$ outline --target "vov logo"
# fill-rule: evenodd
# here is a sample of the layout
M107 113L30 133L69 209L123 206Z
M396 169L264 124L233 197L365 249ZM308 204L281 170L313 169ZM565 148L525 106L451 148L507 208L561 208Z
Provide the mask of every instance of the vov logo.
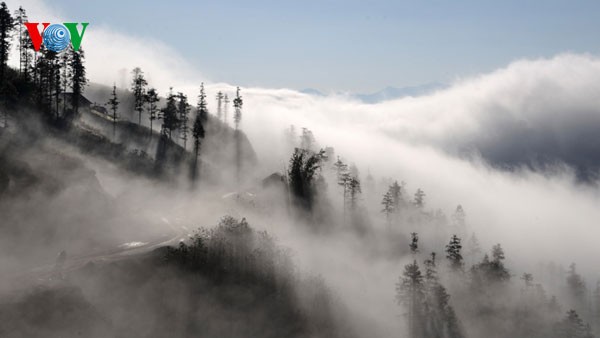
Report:
M80 34L77 28L78 23L68 23L58 24L42 23L43 27L41 33L38 29L39 23L28 22L24 24L27 29L35 51L39 51L43 41L43 45L49 50L57 53L68 47L69 43L71 43L74 51L78 51L86 29L89 23L81 23L82 27Z

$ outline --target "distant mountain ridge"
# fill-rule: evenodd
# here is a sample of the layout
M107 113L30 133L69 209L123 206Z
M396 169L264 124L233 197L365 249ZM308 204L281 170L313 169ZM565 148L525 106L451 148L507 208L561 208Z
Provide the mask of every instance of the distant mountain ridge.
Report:
M379 91L366 94L357 93L349 94L350 97L361 101L365 103L369 103L373 104L405 97L416 97L430 94L436 91L444 89L448 87L448 85L437 82L433 82L415 86L403 87L397 87L389 86ZM301 93L317 96L327 96L329 95L313 88L308 88L300 90Z

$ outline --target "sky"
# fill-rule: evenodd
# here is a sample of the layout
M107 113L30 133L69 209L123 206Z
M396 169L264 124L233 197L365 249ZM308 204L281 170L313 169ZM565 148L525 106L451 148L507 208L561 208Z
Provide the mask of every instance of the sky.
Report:
M512 1L375 1L337 0L275 1L267 0L245 1L191 1L175 0L158 2L105 0L101 1L55 0L47 5L62 18L78 22L90 21L88 34L93 34L95 27L103 28L125 33L140 40L158 40L169 46L212 81L259 87L300 89L313 88L326 92L370 93L391 86L401 87L435 83L447 83L469 76L491 71L518 59L548 57L565 52L599 54L600 50L597 34L600 30L600 1ZM31 21L44 19L31 17Z

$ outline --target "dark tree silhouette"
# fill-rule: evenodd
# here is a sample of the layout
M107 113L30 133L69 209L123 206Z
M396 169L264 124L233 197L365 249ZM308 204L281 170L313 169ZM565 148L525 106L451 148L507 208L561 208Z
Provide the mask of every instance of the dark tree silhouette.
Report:
M19 51L19 73L27 83L30 79L29 72L30 70L32 58L31 52L32 44L24 23L28 22L28 17L24 8L20 6L15 12L15 21L18 33Z
M350 209L352 212L356 211L358 203L358 197L359 195L362 191L360 182L358 178L354 176L352 176L348 181L348 186L347 188L349 205Z
M206 96L205 92L204 83L201 83L199 97L198 95L197 113L202 121L202 123L206 123L208 120L209 112L207 106Z
M391 224L391 215L394 211L394 203L391 192L387 191L384 195L381 204L383 205L383 209L380 212L385 213L386 217L386 222L388 226L388 228Z
M192 131L193 136L194 140L194 157L192 162L191 171L191 175L192 187L194 187L197 180L198 174L198 159L200 151L202 139L204 139L205 135L205 131L202 119L198 111L195 119Z
M176 96L174 95L171 87L166 99L166 106L160 110L160 117L162 120L161 132L165 137L166 135L170 141L172 138L172 133L178 126L179 122L177 116L178 111L176 99Z
M5 79L6 75L7 63L10 51L12 39L12 32L15 27L15 22L9 11L5 2L1 2L0 5L0 88L3 88L5 85Z
M177 96L178 96L179 100L177 109L178 111L180 137L183 141L183 148L187 150L187 143L189 127L188 126L188 118L190 107L188 103L187 98L183 93L179 92Z
M133 93L134 99L134 111L138 112L138 124L141 125L141 115L144 109L145 97L146 91L145 86L148 84L144 77L143 71L138 67L137 67L132 70L133 79L132 80L131 89Z
M70 50L69 64L70 68L70 81L72 89L72 100L71 104L73 111L74 116L78 116L79 108L80 96L83 94L85 86L88 82L86 75L86 71L84 63L84 52L81 47L78 51Z
M390 192L393 202L394 208L394 212L399 212L403 201L403 190L404 182L401 183L403 184L399 184L398 181L396 181L390 186L388 191Z
M450 263L450 267L451 267L453 271L463 271L463 257L461 253L462 246L461 243L461 239L457 235L453 235L448 245L446 245L446 252L447 256L446 256Z
M291 158L288 173L290 191L300 207L307 211L311 211L313 207L313 203L315 195L315 188L314 186L316 177L321 168L321 164L324 156L324 149L317 153L310 152L304 149L296 148Z
M419 250L418 247L418 242L419 238L417 233L416 232L412 232L414 233L411 233L411 242L409 245L410 250L413 255L417 254Z
M241 144L239 127L242 117L242 110L243 102L242 98L240 94L240 88L237 86L236 97L233 101L235 112L234 111L235 133L235 144L236 152L235 156L236 164L236 179L239 185L241 177L241 164L242 166L241 160L242 156L241 151Z
M158 103L160 100L158 96L158 93L155 88L150 88L147 92L145 97L145 101L148 105L147 110L150 122L150 132L152 135L153 129L153 121L157 119L159 117L157 116L158 110Z
M241 95L240 94L240 89L241 88L237 87L235 100L233 100L234 108L234 115L235 129L237 130L239 129L239 125L241 121L242 117L242 112L243 100Z
M117 114L119 103L116 91L116 84L113 84L113 88L112 92L111 97L108 102L108 104L112 113L113 135L113 139L115 138L116 134L116 126L118 118Z
M409 330L409 338L424 337L424 327L423 322L425 315L422 300L425 296L425 287L422 274L416 260L411 264L406 265L403 273L399 281L396 285L396 299L399 304L405 306L407 310L407 318Z

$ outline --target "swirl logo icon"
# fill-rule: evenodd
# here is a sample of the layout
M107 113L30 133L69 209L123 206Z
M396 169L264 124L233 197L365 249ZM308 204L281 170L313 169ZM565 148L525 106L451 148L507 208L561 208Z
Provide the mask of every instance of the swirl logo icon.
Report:
M60 24L52 24L44 30L43 36L43 40L45 47L49 50L57 53L65 49L69 44L71 39L70 34L66 27Z
M35 51L39 51L43 43L47 50L58 53L66 49L70 43L74 51L78 51L80 47L83 36L89 23L81 23L81 33L78 29L79 23L74 23L74 22L59 24L41 23L43 25L41 33L38 27L40 23L30 22L23 23L26 27Z

